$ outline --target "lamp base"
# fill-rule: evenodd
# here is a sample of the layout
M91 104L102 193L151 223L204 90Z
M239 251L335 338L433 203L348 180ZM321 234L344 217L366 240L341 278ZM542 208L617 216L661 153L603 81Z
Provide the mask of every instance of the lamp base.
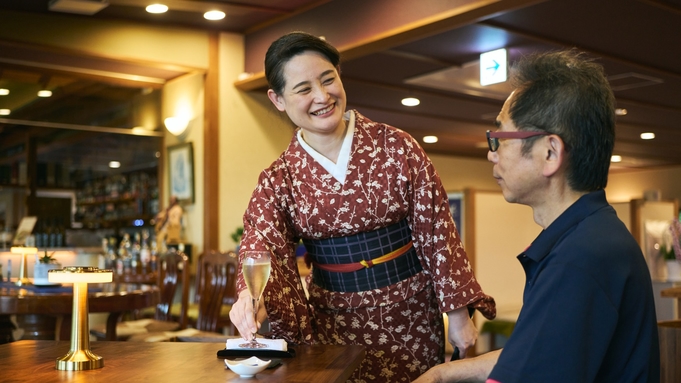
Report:
M56 360L56 369L59 370L74 371L98 369L104 367L104 361L102 357L93 353L89 350L78 350L74 351L72 350L64 356Z
M19 278L15 283L16 286L22 286L31 285L33 284L29 278Z

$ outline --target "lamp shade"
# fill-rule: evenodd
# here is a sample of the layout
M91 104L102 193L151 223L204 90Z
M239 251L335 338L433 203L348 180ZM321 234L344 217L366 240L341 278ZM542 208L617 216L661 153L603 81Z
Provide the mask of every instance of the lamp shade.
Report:
M36 247L26 247L19 246L15 247L11 247L10 252L14 254L35 254L39 251Z
M113 278L113 274L112 270L101 269L94 267L67 267L60 269L48 270L48 281L52 283L76 283L80 282L93 283L105 283L112 282Z
M169 117L164 120L164 124L167 130L172 134L176 136L180 135L187 129L189 122L188 118L180 117Z

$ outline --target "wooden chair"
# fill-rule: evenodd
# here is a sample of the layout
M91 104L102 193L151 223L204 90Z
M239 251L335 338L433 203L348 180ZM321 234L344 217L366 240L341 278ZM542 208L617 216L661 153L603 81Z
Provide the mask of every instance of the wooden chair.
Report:
M172 250L160 256L158 263L158 278L157 282L160 289L160 297L154 311L153 318L147 318L136 320L120 322L116 327L117 340L127 340L146 341L145 336L150 333L170 331L186 328L187 324L186 310L188 305L189 287L189 269L187 256L183 253ZM176 321L172 315L172 307L177 306L173 304L177 291L178 283L181 287L180 318ZM105 326L95 326L89 332L99 340L106 338Z
M227 328L227 333L234 334L236 331L229 320L229 313L232 304L236 303L236 275L238 264L237 254L231 251L222 253L212 250L200 255L197 262L196 273L194 285L194 296L187 308L187 326L197 328L203 327L203 324L199 325L198 321L201 296L205 287L206 282L203 276L203 269L206 264L210 265L224 263L228 265L228 279L221 305L219 305L220 312L217 316L217 324L215 328L219 331L224 328ZM180 312L180 307L174 306L172 312L174 317L179 318ZM209 313L204 310L204 316L215 316L214 312ZM205 310L215 309L215 307L206 307ZM213 296L214 302L217 302Z
M193 334L189 329L176 337L178 341L222 341L235 332L228 316L231 306L236 300L236 279L238 267L238 258L235 252L231 251L226 252L208 251L198 257L196 280L197 317L193 325L196 330ZM224 327L231 327L230 334L224 334Z

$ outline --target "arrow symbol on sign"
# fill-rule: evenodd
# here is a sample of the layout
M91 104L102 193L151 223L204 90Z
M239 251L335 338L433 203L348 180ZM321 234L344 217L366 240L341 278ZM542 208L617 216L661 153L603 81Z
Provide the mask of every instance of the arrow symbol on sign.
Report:
M493 69L495 74L496 72L500 66L500 64L495 60L491 60L493 61L495 65L490 67L486 68L488 70Z

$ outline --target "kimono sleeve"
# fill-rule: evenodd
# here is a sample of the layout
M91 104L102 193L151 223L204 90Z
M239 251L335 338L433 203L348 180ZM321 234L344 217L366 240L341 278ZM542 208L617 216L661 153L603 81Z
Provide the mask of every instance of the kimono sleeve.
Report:
M446 312L466 306L480 310L483 315L490 319L495 317L496 313L494 300L485 294L477 281L450 212L447 195L439 176L430 160L417 142L409 136L405 141L408 171L411 184L411 199L410 220L415 247L425 270L429 273L439 302L440 311Z
M295 245L294 234L285 211L290 204L286 178L279 173L270 169L262 172L243 218L244 232L240 246L240 261L243 257L243 252L247 250L260 250L269 249L272 253L272 264L270 278L263 294L271 329L274 335L295 343L309 343L312 338L312 327L311 314L298 271L295 255ZM240 269L237 280L237 290L241 291L246 288Z

